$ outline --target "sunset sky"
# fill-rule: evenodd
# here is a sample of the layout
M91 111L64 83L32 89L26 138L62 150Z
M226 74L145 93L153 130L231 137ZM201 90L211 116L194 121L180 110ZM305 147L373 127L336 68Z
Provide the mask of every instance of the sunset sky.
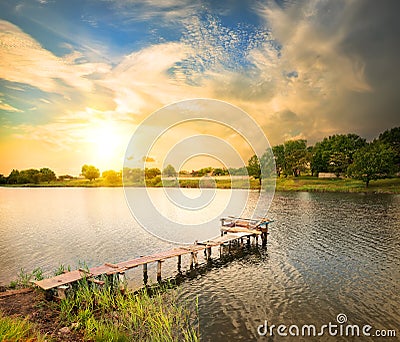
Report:
M355 0L351 1L267 1L119 0L18 0L0 2L0 173L7 175L13 169L49 167L59 174L79 174L82 164L91 163L102 169L121 169L127 145L138 124L156 110L173 102L190 98L210 98L226 101L246 111L262 128L272 146L294 138L305 138L310 145L334 133L356 133L370 140L389 128L400 125L399 55L400 43L400 1Z

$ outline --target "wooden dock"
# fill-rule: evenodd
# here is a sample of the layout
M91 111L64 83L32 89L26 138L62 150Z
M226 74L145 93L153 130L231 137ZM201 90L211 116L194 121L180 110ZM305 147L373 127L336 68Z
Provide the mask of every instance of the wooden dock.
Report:
M142 265L144 283L147 284L148 277L147 272L147 265L151 263L157 263L157 280L161 281L161 267L164 260L176 257L178 258L178 271L181 272L181 261L182 255L190 255L190 269L198 264L197 252L204 251L207 261L211 260L211 248L225 244L230 244L234 241L240 241L247 240L247 244L250 245L250 240L252 236L258 245L258 238L261 237L262 245L265 246L268 232L268 224L274 221L266 219L256 220L231 217L221 219L221 236L208 240L200 242L196 242L192 245L177 247L170 250L117 263L116 264L108 263L88 269L80 269L64 273L60 275L38 281L33 281L35 285L45 290L58 289L59 294L62 298L62 293L70 284L85 278L89 281L101 284L104 283L96 278L103 276L112 277L115 275L124 275L126 271Z

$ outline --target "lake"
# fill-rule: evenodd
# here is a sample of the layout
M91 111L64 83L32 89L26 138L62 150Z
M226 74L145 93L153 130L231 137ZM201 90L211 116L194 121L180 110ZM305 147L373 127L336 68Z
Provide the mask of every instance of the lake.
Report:
M316 193L276 193L268 214L275 222L271 224L267 249L260 248L183 282L179 288L180 300L193 304L198 298L199 322L202 341L245 340L268 340L258 335L257 328L265 323L291 325L313 324L318 327L336 321L337 314L346 314L348 324L371 325L375 329L398 329L400 318L400 195ZM0 188L0 283L7 284L15 278L21 268L30 271L39 266L49 275L61 264L76 268L80 264L91 266L120 261L170 248L175 246L148 233L134 220L127 206L122 188ZM141 270L135 270L128 275L133 287L141 283ZM176 266L176 259L165 263L165 273L173 276ZM256 200L258 193L243 191L243 196L249 196L249 207ZM214 236L219 234L218 220L214 222L207 233ZM155 277L155 268L149 268L149 276ZM161 189L151 189L156 196Z

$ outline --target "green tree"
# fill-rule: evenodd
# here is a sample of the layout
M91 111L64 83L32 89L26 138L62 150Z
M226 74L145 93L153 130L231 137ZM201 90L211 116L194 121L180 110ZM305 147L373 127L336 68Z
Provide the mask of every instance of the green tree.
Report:
M32 183L36 184L40 182L40 179L41 175L38 169L28 169L27 170L23 170L19 172L19 174L17 178L17 183L20 184L27 184Z
M91 181L99 177L100 175L100 171L95 166L91 165L86 165L86 164L82 166L82 174L85 178L90 180Z
M163 169L162 174L162 176L165 177L176 177L177 173L174 167L170 164L169 164Z
M213 176L224 176L229 174L227 169L225 168L216 168L212 170Z
M42 182L46 182L50 183L50 181L53 181L57 179L55 172L48 168L41 168L40 171L40 181Z
M278 146L274 146L272 149L274 156L276 169L276 173L279 178L281 174L285 168L285 155L284 150L285 152L284 145L276 145Z
M122 176L120 172L117 172L113 170L107 170L102 173L102 176L107 184L113 185L120 184L122 180Z
M365 146L366 140L355 134L341 134L339 135L334 135L323 139L323 141L316 143L312 151L311 164L311 170L313 175L322 172L333 172L338 176L346 173L348 168L353 162L354 153L361 148Z
M285 159L284 168L284 175L292 175L296 177L300 175L301 172L304 172L308 164L307 141L302 139L296 140L289 140L284 143L284 155Z
M260 161L257 155L253 155L248 161L247 172L248 170L248 175L253 177L256 179L258 179L260 184L261 184L261 166Z
M192 176L197 177L202 177L213 172L213 171L212 167L204 167L206 168L202 168L198 170L192 172Z
M7 184L17 184L18 182L18 178L20 173L19 170L15 169L13 169L10 173L8 177L7 178Z
M156 177L160 175L161 175L161 173L160 169L156 168L145 168L145 178L147 179L151 179Z
M123 176L124 182L129 182L143 185L144 183L144 170L143 170L139 168L129 168L125 167L123 170Z
M370 181L389 177L394 171L394 156L395 154L391 147L378 141L371 142L373 143L368 144L359 150L354 155L354 162L349 166L348 175L354 178L359 179L365 182L367 188Z
M400 170L400 127L395 127L380 134L378 140L390 146L394 152L394 162L396 166L397 170L395 171L399 172Z
M243 166L244 167L236 168L229 168L228 171L231 176L247 176L248 174L248 172L247 167Z

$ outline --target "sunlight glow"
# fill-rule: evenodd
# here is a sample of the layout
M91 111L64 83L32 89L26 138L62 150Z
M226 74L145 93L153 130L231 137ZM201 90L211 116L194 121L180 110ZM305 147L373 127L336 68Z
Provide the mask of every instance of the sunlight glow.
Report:
M124 137L114 124L110 120L110 122L105 121L98 124L89 131L87 137L88 142L92 144L93 161L102 171L111 169L120 170L126 146L126 143Z

